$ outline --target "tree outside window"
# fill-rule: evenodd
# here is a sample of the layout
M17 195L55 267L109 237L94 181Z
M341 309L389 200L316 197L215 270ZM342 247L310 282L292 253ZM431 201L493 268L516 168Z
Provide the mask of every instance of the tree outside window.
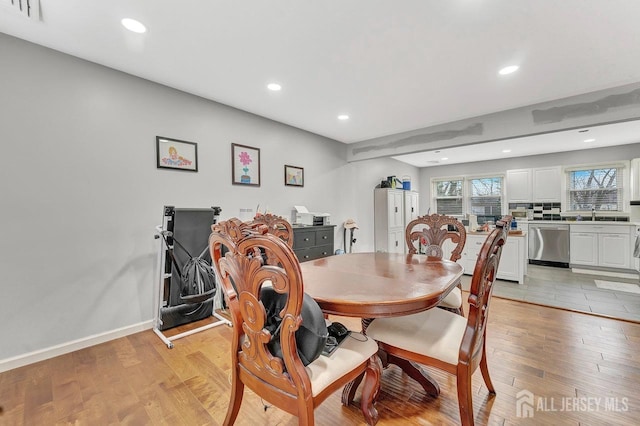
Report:
M436 213L451 216L457 216L462 217L463 213L463 179L453 179L451 180L440 180L435 182L435 195Z
M503 179L500 177L488 177L480 178L470 179L470 212L480 217L482 216L491 217L489 216L500 217L502 214L502 187Z
M622 185L619 185L619 178L622 174L621 168L616 167L596 168L568 171L568 185L570 210L577 211L589 211L593 209L600 211L620 211L622 202Z

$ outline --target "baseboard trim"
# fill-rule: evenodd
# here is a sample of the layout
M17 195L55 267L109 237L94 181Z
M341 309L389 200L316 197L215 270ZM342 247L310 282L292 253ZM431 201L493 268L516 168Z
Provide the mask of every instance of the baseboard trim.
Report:
M0 373L65 354L129 335L154 328L154 320L147 321L113 330L79 339L58 345L2 360L0 360Z
M620 278L631 279L638 279L638 274L630 273L609 271L599 270L586 269L582 268L572 268L572 272L576 273L592 275L605 276Z

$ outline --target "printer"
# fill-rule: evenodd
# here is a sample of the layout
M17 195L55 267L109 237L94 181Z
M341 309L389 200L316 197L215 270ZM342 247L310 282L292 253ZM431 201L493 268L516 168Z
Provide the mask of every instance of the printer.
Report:
M309 212L305 206L294 206L294 210L292 210L292 223L296 225L316 226L329 225L330 223L330 213L325 213Z

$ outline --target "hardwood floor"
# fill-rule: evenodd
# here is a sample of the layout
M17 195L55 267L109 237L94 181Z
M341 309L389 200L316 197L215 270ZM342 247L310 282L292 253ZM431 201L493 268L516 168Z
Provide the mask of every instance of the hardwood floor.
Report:
M168 349L150 330L0 374L0 425L90 425L131 424L212 425L223 424L229 393L229 328L221 326L177 340L173 349ZM494 298L491 307L487 342L489 370L498 395L490 399L479 372L473 377L475 418L478 425L546 424L563 425L638 425L640 401L637 390L640 382L640 325L541 306ZM427 397L419 386L393 365L384 371L377 407L380 414L379 425L436 424L460 424L454 377L435 370L428 370L440 383L442 394L436 399ZM265 409L259 398L246 389L237 425L297 425L297 419L275 408ZM364 421L357 405L342 407L338 391L316 409L316 424L321 425L363 425ZM533 411L534 418L523 419L516 416L517 394L525 389L534 394L533 406L557 411ZM338 318L350 327L358 328L359 320Z

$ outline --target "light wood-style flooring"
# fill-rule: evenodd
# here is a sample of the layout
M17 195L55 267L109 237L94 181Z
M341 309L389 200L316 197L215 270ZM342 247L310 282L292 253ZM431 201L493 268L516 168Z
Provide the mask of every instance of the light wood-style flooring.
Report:
M168 349L150 330L0 374L0 425L219 425L224 420L229 394L229 341L231 333L227 326L221 326L177 340L173 349ZM559 425L637 425L640 417L640 324L632 323L497 298L493 298L488 333L488 363L497 395L490 399L478 370L473 379L475 420L478 425L550 424ZM459 425L455 378L436 370L429 370L440 384L442 392L438 399L427 397L421 388L393 365L384 371L377 407L380 414L379 425ZM273 407L265 409L261 400L246 389L237 425L297 425L297 419ZM339 391L316 409L316 425L363 425L364 421L357 405L342 407ZM524 389L534 393L534 407L547 410L534 411L534 418L520 419L516 414L516 395ZM340 319L354 329L360 325L355 319Z
M640 322L640 294L624 291L610 290L597 287L596 280L609 281L632 284L638 290L639 279L620 278L580 273L573 273L572 269L534 265L528 265L528 270L523 284L509 281L495 280L494 296L515 300L525 301L546 306L558 307L580 312L585 312L603 316ZM462 280L463 288L468 290L471 280L470 276L465 275Z

